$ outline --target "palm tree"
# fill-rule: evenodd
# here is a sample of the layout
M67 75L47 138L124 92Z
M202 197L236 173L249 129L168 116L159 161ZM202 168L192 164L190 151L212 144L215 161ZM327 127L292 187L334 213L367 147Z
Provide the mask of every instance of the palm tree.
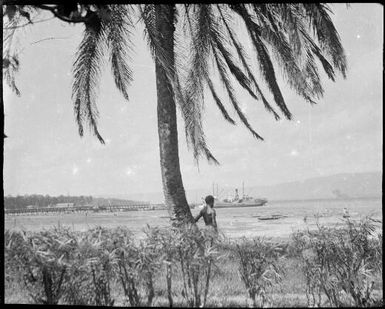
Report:
M186 198L179 165L176 109L178 105L184 120L186 138L197 162L202 155L210 162L219 163L207 146L202 126L202 115L205 96L209 93L227 122L236 124L218 91L213 76L217 75L231 106L240 120L256 139L264 140L252 127L241 108L233 86L234 82L246 90L252 98L262 103L266 109L278 121L281 112L288 120L292 117L278 84L276 70L278 65L283 77L297 94L313 105L324 93L319 72L320 66L334 82L337 70L346 78L346 60L339 36L330 17L331 11L327 4L242 4L233 4L203 4L90 5L36 5L35 8L51 11L55 17L65 21L83 23L85 27L83 39L79 47L74 65L73 95L75 116L79 129L79 135L83 136L83 125L86 121L101 143L105 143L97 127L96 89L98 84L99 70L105 50L109 52L109 58L116 86L128 100L128 88L133 76L129 64L129 53L132 47L131 34L135 29L134 19L138 16L145 26L145 33L155 64L157 91L157 107L161 170L165 200L176 222L193 222L192 217ZM268 89L276 106L275 108L263 92L263 85ZM259 64L256 71L250 63L251 56ZM245 48L246 42L252 45L252 51ZM259 72L259 79L254 72Z

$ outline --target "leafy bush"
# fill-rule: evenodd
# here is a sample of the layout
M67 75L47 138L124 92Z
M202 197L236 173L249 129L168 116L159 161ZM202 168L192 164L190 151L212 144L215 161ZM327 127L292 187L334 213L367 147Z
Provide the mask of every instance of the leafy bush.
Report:
M233 249L239 265L239 273L243 282L245 285L254 307L263 307L267 304L268 298L268 289L274 286L280 282L283 270L280 266L279 259L281 255L281 247L270 242L262 238L256 238L249 240L243 237L242 241L233 244Z
M29 261L27 252L29 248L27 236L25 232L17 232L6 230L4 237L4 242L5 274L5 279L8 279L12 277L17 277L17 279L23 279L19 276L23 271L23 265Z
M177 229L171 229L171 230L163 228L146 226L148 227L145 231L147 237L146 242L148 247L152 248L153 252L156 252L158 256L158 264L159 270L163 265L166 269L166 274L167 296L170 307L173 307L172 282L173 267L172 266L175 262L175 257L177 252L176 247L176 241Z
M186 300L188 305L194 307L205 306L209 289L209 285L212 274L212 267L216 267L215 263L220 257L216 247L220 239L214 230L209 228L207 229L197 230L192 226L186 226L180 229L176 239L176 246L177 252L176 259L179 264L182 273L183 285L182 295Z
M109 247L114 250L117 258L117 264L115 270L115 272L123 289L124 294L129 302L131 306L139 306L144 305L143 299L147 297L146 305L151 306L155 295L153 279L157 271L158 259L157 251L145 242L140 242L139 244L135 244L132 233L126 229L120 227L111 231ZM139 291L141 286L144 286L145 295L141 295Z
M246 288L254 306L268 306L270 301L269 294L280 283L287 255L293 262L297 260L306 280L306 293L308 306L325 305L322 301L326 299L330 306L354 305L359 306L374 306L382 303L382 298L376 299L374 291L381 281L382 267L382 234L375 234L374 222L369 219L360 222L346 221L343 228L327 228L318 225L317 231L306 231L294 233L292 245L276 244L262 238L224 241L223 236L210 229L199 230L192 226L167 228L147 227L144 239L135 241L133 234L125 227L110 229L98 227L85 232L74 232L64 228L32 233L5 231L5 269L6 281L14 278L22 283L34 303L107 306L114 306L116 294L124 295L128 304L132 306L151 306L156 296L164 293L170 306L174 306L174 297L178 296L189 307L207 306L210 285L214 276L228 276L230 272L236 276L237 270ZM217 288L230 287L220 283Z
M86 297L78 294L76 298L79 300L79 296L82 303L85 301L87 304L101 306L111 306L114 304L114 300L111 295L111 283L115 280L114 271L118 261L115 253L116 249L109 243L114 239L111 236L111 231L105 228L97 227L85 233L82 233L78 245L78 261L76 269L79 279L78 284Z
M171 229L148 228L147 233L148 241L147 246L151 245L158 248L157 251L166 269L166 280L169 305L173 306L172 287L172 276L175 271L179 270L182 278L183 287L181 293L182 297L186 300L188 306L198 307L206 305L210 279L213 277L212 268L217 266L215 263L220 257L216 249L217 244L220 242L220 238L215 231L208 229L199 230L190 224L183 227L175 227Z
M35 303L50 304L57 304L63 295L65 290L65 282L69 280L71 264L73 260L74 247L71 242L66 236L69 232L66 230L55 230L55 234L45 231L27 236L24 232L16 233L18 232L8 233L5 253L7 261L11 261L8 267L14 267L14 271L19 271L22 275L23 282L30 296Z
M318 224L315 231L306 230L293 234L293 244L306 278L308 305L321 305L322 294L326 295L328 303L332 306L370 306L379 301L373 298L374 278L380 268L382 272L382 235L375 235L375 222L368 217L358 222L346 219L343 228L327 228Z

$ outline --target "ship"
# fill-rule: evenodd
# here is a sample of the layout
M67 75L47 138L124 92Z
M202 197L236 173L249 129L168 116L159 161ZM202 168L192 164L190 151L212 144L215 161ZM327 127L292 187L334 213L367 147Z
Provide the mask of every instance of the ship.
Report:
M217 189L217 193L216 197L214 194L214 207L217 208L239 207L257 207L264 206L268 201L267 199L263 198L254 198L250 196L244 194L244 184L242 184L242 197L239 196L238 190L236 187L234 196L226 199L221 200L217 197L218 195L218 187Z

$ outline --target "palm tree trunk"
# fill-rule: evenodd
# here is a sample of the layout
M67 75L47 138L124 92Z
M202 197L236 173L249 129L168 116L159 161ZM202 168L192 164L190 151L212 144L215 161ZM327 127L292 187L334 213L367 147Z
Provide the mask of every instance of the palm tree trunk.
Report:
M160 154L161 172L166 206L171 210L171 219L177 222L193 222L193 218L189 207L187 201L181 175L180 169L178 149L178 141L176 107L174 93L164 70L157 56L156 59L157 106L158 127ZM155 5L156 21L156 28L159 34L158 39L162 47L162 53L159 57L168 59L174 67L174 15L175 9L174 5ZM154 51L159 53L161 51Z

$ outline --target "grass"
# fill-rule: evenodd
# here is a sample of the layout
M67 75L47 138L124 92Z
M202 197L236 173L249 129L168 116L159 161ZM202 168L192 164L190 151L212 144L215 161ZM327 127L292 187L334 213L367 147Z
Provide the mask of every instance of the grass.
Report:
M4 289L5 303L14 304L26 304L30 303L29 297L24 288L20 285L20 281L19 281L12 277L5 275Z

